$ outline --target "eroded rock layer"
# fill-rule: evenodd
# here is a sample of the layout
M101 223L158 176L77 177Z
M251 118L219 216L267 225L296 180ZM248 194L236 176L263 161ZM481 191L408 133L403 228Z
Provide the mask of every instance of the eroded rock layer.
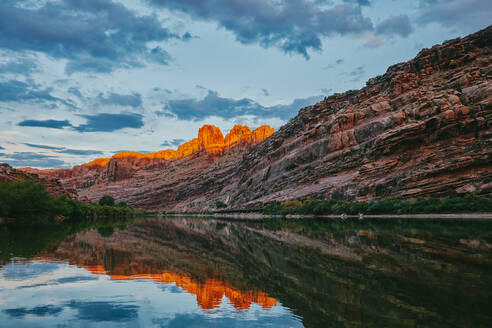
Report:
M8 182L28 180L32 180L38 183L45 185L47 189L51 195L57 197L62 195L66 195L73 200L78 198L76 191L72 189L66 187L57 179L52 177L46 176L41 178L36 174L29 173L24 171L13 168L7 164L0 164L0 183L4 182Z
M177 150L165 150L153 153L120 152L109 158L100 158L82 165L76 166L71 169L43 170L24 168L23 171L43 177L60 180L68 188L72 188L77 190L82 200L96 202L104 195L110 195L119 201L124 201L133 206L151 209L158 209L175 205L186 198L194 199L211 190L218 194L225 178L232 174L243 153L247 151L273 134L274 130L268 126L261 126L253 131L247 126L237 125L224 137L220 129L211 125L205 125L198 130L198 137L179 146ZM206 206L204 202L200 202L200 206Z
M129 153L116 155L109 159L102 159L68 170L51 171L45 174L56 175L68 187L77 189L82 196L94 201L107 194L131 205L153 210L176 209L194 210L213 207L218 199L233 207L255 207L274 201L309 198L359 200L394 198L402 199L474 193L492 197L491 155L492 151L492 129L490 121L492 113L492 26L465 38L452 40L430 49L424 49L413 60L390 67L385 74L369 80L363 89L330 96L318 104L301 109L298 115L274 134L271 128L264 126L254 131L242 126L236 126L224 138L219 129L207 125L200 129L198 137L174 150L167 150L150 154Z
M412 61L391 66L384 75L371 79L363 89L334 95L315 105L301 109L298 115L273 135L244 156L235 175L237 181L227 189L236 203L250 205L282 200L305 198L332 198L352 200L365 200L377 198L408 198L473 193L492 196L491 134L492 94L492 26L466 38L452 40L430 49L424 49Z

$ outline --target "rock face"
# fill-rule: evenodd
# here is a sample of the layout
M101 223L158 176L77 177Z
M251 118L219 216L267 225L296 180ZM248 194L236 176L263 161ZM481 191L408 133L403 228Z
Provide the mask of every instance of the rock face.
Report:
M41 178L36 174L29 173L24 171L13 168L7 164L0 164L0 182L10 182L14 181L27 180L31 179L38 183L44 184L51 195L57 197L62 195L66 195L72 199L78 199L78 196L75 190L66 188L62 185L58 179L50 177L46 177Z
M224 137L219 128L211 125L204 125L198 132L198 137L179 146L177 150L165 150L153 153L124 152L116 154L111 158L100 158L85 164L68 169L51 170L21 169L27 172L34 173L42 177L60 179L65 187L76 189L82 198L96 203L103 195L111 195L119 201L124 201L133 206L156 209L175 205L182 200L187 199L191 193L194 198L215 187L219 188L226 177L232 174L233 170L237 165L241 155L269 137L274 131L270 126L262 126L252 131L246 126L237 125ZM221 182L215 186L214 180ZM149 194L148 189L154 190ZM204 202L199 206L206 206Z
M491 172L492 134L491 116L492 112L492 26L465 38L448 41L442 45L422 50L414 60L392 66L384 75L371 79L363 89L334 95L315 105L302 109L298 115L272 136L244 156L235 175L237 181L227 189L231 199L237 204L252 206L272 201L309 198L332 198L352 200L365 200L377 198L407 198L459 194L472 192L487 196L492 196Z
M167 150L150 154L118 154L109 159L102 159L68 170L49 171L45 174L58 176L63 183L94 202L106 193L131 205L154 210L211 208L218 199L233 207L255 207L269 202L308 198L359 200L391 198L410 198L474 193L492 197L492 144L491 140L492 90L492 26L465 38L452 40L430 49L424 49L413 60L390 67L384 75L371 79L363 89L330 96L318 104L301 109L298 115L274 134L271 128L264 126L252 131L243 126L237 126L224 138L219 130L210 125L201 128L198 137L174 150Z

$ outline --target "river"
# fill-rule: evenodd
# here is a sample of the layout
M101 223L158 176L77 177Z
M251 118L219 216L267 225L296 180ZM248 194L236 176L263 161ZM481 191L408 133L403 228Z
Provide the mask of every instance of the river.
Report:
M302 219L226 220L191 218L146 218L89 227L64 224L40 227L0 226L0 327L322 327L490 327L492 319L492 221L487 220L358 219Z

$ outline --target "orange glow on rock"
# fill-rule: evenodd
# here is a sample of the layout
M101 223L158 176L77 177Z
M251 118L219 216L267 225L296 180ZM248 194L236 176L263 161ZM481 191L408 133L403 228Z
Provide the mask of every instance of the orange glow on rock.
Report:
M198 137L191 140L179 146L177 150L168 149L152 153L124 152L117 153L110 158L98 158L82 166L97 166L104 167L113 159L124 159L128 158L141 159L150 159L175 160L187 157L204 150L207 154L218 155L231 148L241 145L246 146L260 143L274 133L274 129L266 125L261 126L252 132L249 127L241 125L235 125L228 134L224 137L221 131L218 127L211 125L204 125L199 130Z
M241 143L248 145L252 143L252 133L249 127L240 125L235 125L231 131L226 135L225 140L225 147L230 148L231 148Z
M105 166L109 163L110 159L111 158L99 158L85 164L87 166Z
M233 287L226 283L216 279L208 279L202 283L194 280L188 276L169 272L145 274L124 275L112 274L107 273L102 265L95 265L91 266L82 266L95 275L108 275L112 280L119 281L130 281L142 279L150 279L156 283L165 284L170 284L174 283L188 293L196 296L197 304L203 309L207 310L217 308L221 303L224 296L228 298L232 305L237 309L249 309L252 303L259 304L263 309L268 310L277 305L277 300L271 297L267 293L252 290L242 291Z
M272 135L275 131L274 129L267 125L263 125L253 131L252 143L256 144L261 142L263 141Z

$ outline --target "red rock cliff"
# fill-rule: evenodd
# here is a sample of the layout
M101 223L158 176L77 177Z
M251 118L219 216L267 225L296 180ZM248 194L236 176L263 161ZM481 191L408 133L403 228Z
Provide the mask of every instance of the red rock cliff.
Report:
M63 183L76 187L80 194L94 201L107 194L131 205L154 210L212 208L218 199L233 207L257 207L269 202L293 199L335 199L356 200L461 195L469 193L492 197L492 26L467 37L453 40L420 52L415 59L392 66L382 75L369 80L364 88L330 96L317 104L301 109L297 116L275 133L268 127L261 127L251 132L247 127L237 126L225 137L212 127L204 127L198 138L179 147L177 151L166 151L150 154L117 155L102 166L75 168L71 171L72 177L62 179ZM256 146L239 147L248 144Z
M205 125L199 129L197 137L179 146L176 150L169 149L152 153L122 152L116 154L109 158L100 158L84 164L76 166L71 169L47 170L24 169L46 177L55 177L61 179L67 187L85 191L97 185L124 180L131 180L138 177L143 171L160 170L167 170L177 166L179 162L184 160L193 161L198 156L201 168L206 167L221 157L229 151L235 149L243 151L263 141L274 133L274 129L267 126L262 126L252 132L247 126L237 125L224 137L220 129L212 125ZM95 201L98 196L83 192L88 198ZM183 173L184 177L189 173Z
M24 170L12 168L9 164L0 164L0 182L8 182L26 180L32 180L38 183L45 185L49 193L53 196L57 197L62 195L66 195L72 199L77 199L78 196L75 190L70 188L66 188L58 179L51 177L39 177L35 172L29 172L29 169L24 169Z

